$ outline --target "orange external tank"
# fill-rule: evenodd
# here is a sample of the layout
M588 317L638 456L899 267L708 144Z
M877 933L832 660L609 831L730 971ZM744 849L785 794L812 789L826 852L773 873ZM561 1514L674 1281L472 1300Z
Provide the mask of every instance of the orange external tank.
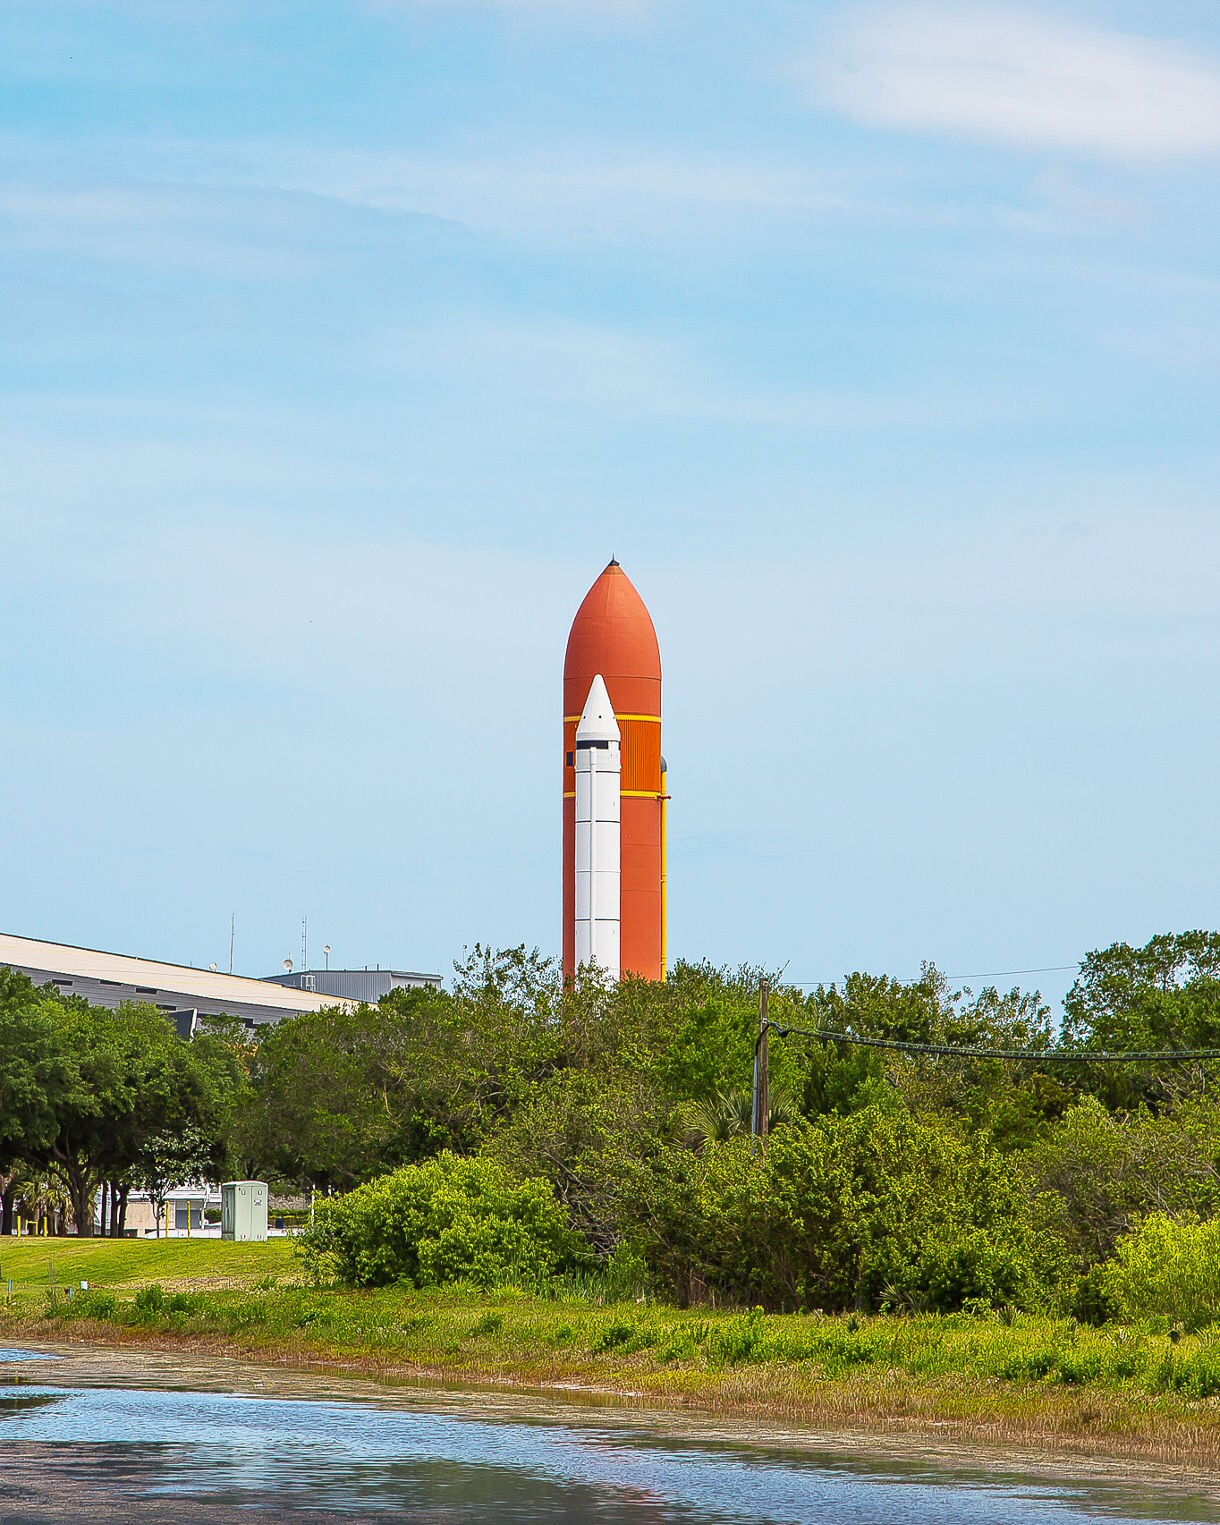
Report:
M663 980L665 972L665 784L661 745L661 661L655 629L642 599L617 561L612 560L589 590L576 615L568 639L564 670L563 876L563 970L570 977L575 967L575 849L576 827L574 754L576 728L596 675L604 679L621 733L621 971Z

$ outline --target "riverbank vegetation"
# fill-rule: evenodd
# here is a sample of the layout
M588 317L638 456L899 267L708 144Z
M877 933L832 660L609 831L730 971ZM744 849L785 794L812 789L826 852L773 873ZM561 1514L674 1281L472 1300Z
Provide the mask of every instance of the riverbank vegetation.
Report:
M694 1310L654 1304L602 1303L568 1294L543 1299L511 1288L489 1293L473 1288L351 1292L339 1289L280 1284L272 1273L246 1291L168 1291L156 1282L128 1295L99 1287L68 1300L63 1293L41 1298L37 1314L44 1332L91 1320L130 1330L251 1340L251 1345L288 1345L377 1360L399 1360L466 1375L504 1371L542 1379L615 1373L720 1372L743 1367L791 1368L814 1380L836 1382L865 1369L920 1379L959 1377L973 1383L1072 1388L1154 1396L1170 1393L1201 1400L1220 1397L1220 1333L1184 1334L1161 1318L1121 1328L1093 1329L1071 1320L1022 1315L873 1316L767 1315L761 1310Z
M552 963L523 950L472 950L449 991L397 991L378 1006L308 1013L255 1033L220 1021L186 1045L150 1007L104 1013L9 974L0 983L0 1161L11 1193L57 1182L79 1206L106 1180L115 1198L161 1169L186 1128L209 1172L321 1193L315 1224L303 1239L312 1275L361 1287L475 1282L489 1291L512 1282L544 1297L565 1280L656 1305L791 1313L1036 1315L1094 1324L1165 1317L1190 1338L1220 1316L1212 1239L1220 1194L1220 1114L1214 1061L1101 1062L1102 1051L1220 1048L1220 934L1194 932L1089 954L1067 999L1059 1031L1036 993L953 987L933 968L911 983L860 974L807 992L775 982L770 1015L792 1034L772 1041L770 1135L765 1149L746 1137L761 971L679 965L665 984L585 978L565 987ZM939 1054L879 1049L808 1035L820 1030L939 1047ZM955 1052L966 1047L1021 1054L1013 1060Z
M432 1380L617 1397L622 1401L849 1430L893 1428L989 1442L1203 1465L1220 1461L1220 1334L1182 1334L1162 1319L1127 1328L1092 1329L1073 1320L1015 1313L887 1316L766 1314L759 1310L680 1309L649 1303L607 1303L556 1285L550 1297L457 1285L420 1290L399 1287L361 1291L282 1284L270 1275L244 1290L100 1289L73 1296L31 1292L0 1316L0 1336L7 1341L70 1341L236 1356L303 1369L341 1371L394 1381Z

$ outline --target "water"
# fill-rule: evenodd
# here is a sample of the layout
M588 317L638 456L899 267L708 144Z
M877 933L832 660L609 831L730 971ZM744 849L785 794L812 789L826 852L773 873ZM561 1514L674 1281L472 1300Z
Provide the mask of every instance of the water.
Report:
M0 1350L9 1377L0 1376L0 1523L57 1520L209 1521L264 1517L307 1520L391 1519L461 1525L465 1522L602 1522L644 1525L690 1522L834 1522L838 1525L969 1525L980 1523L1067 1525L1089 1521L1220 1521L1214 1502L1179 1487L1103 1479L1084 1481L898 1458L771 1440L746 1445L703 1433L665 1433L663 1418L556 1409L544 1418L513 1411L513 1400L406 1391L376 1402L210 1392L149 1382L157 1367L107 1356L100 1365L28 1363L33 1353Z

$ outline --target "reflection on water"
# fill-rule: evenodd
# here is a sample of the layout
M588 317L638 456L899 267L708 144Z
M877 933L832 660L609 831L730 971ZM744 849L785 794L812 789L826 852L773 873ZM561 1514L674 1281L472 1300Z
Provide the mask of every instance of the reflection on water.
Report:
M834 1522L838 1525L971 1525L975 1522L1058 1522L1220 1519L1205 1501L1134 1486L1093 1483L1079 1486L908 1463L879 1468L876 1459L682 1439L580 1417L568 1423L467 1417L428 1407L390 1409L361 1403L249 1397L231 1393L40 1385L27 1382L0 1402L0 1521L80 1519L84 1499L91 1519L233 1519L236 1511L302 1519L385 1518L463 1525L473 1521L611 1522Z
M25 1411L31 1408L49 1405L62 1401L64 1394L55 1392L27 1392L16 1395L0 1395L0 1437L3 1436L2 1421L11 1414Z

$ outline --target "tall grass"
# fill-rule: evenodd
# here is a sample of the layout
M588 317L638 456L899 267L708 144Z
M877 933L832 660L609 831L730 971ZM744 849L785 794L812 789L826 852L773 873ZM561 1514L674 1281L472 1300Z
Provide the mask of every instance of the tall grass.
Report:
M460 1285L428 1291L397 1289L366 1291L284 1285L271 1276L246 1291L166 1291L157 1283L126 1297L112 1289L17 1298L7 1320L67 1328L85 1319L122 1329L228 1339L257 1329L262 1340L330 1352L468 1371L515 1368L525 1375L551 1372L557 1363L588 1374L611 1371L636 1376L678 1371L705 1376L745 1367L793 1370L812 1382L842 1382L866 1372L933 1382L949 1379L1026 1389L1091 1389L1155 1396L1171 1392L1196 1401L1220 1398L1220 1329L1185 1335L1158 1319L1133 1327L1095 1329L1067 1320L1021 1315L877 1316L766 1315L759 1309L740 1311L683 1310L650 1303L605 1303L597 1296L541 1297L509 1286L486 1294Z

